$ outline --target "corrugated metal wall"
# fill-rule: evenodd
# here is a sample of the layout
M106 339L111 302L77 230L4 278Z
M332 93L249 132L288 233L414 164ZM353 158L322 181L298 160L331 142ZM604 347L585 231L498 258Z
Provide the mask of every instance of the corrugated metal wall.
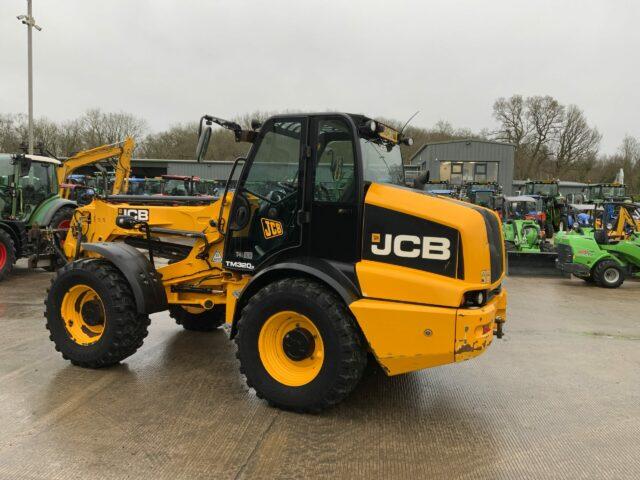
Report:
M201 163L195 162L168 162L167 174L174 175L178 175L199 176L204 179L219 180L225 180L228 178L233 162L222 161L220 162L205 162Z
M430 172L430 180L440 180L440 162L463 162L467 161L482 162L499 162L498 178L505 194L511 194L514 171L514 159L515 149L513 145L495 142L468 140L428 144L410 160L412 165L424 165Z

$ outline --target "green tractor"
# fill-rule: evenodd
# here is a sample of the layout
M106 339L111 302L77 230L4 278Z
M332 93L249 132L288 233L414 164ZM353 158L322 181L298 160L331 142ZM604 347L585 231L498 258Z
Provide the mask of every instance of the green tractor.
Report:
M640 205L627 202L605 202L596 206L593 215L593 226L584 227L575 221L572 231L559 233L554 240L558 254L557 267L564 273L578 277L589 283L593 283L605 288L617 288L624 282L625 278L640 279Z
M6 278L11 272L16 261L20 258L30 257L30 267L40 266L53 269L65 258L60 251L60 242L67 230L76 207L76 203L70 200L60 198L58 194L58 186L56 170L61 163L55 159L42 156L20 154L16 155L0 154L0 281Z
M501 195L501 188L496 182L468 182L464 185L461 196L461 199L468 202L494 210L499 210L502 206L500 203Z
M547 238L552 238L555 233L565 229L564 219L565 205L566 201L559 191L559 183L556 179L552 181L529 181L525 183L524 194L532 197L541 199L543 203L543 211L545 215L545 219L543 225L545 232Z
M509 196L504 198L502 205L503 232L506 246L508 261L508 274L513 275L558 275L555 265L556 255L551 244L546 239L545 233L541 226L541 218L545 218L541 211L542 205L542 199L527 196Z
M619 183L601 183L597 184L589 184L584 191L587 201L592 203L599 202L613 201L622 202L632 202L632 198L627 194L626 185Z

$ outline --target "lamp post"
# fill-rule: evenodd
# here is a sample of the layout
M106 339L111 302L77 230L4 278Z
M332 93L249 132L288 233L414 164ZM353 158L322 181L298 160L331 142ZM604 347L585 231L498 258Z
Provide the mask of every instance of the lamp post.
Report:
M43 29L35 23L35 20L32 15L32 0L27 0L28 8L27 15L21 15L17 16L17 19L27 26L28 36L28 153L33 154L34 141L33 122L33 72L32 49L32 29L35 28L39 31Z

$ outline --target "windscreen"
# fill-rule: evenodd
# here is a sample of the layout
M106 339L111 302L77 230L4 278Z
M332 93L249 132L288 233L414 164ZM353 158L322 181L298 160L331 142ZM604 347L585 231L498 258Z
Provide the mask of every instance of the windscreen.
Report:
M530 195L557 196L558 192L558 185L553 183L551 184L528 184L526 188L526 194Z
M625 187L621 187L610 186L606 187L603 187L603 196L606 197L624 197L625 195Z
M361 138L360 141L362 153L363 165L363 175L365 181L380 183L389 183L399 185L405 185L404 171L400 149L398 145L389 146L385 143L376 141L369 139Z

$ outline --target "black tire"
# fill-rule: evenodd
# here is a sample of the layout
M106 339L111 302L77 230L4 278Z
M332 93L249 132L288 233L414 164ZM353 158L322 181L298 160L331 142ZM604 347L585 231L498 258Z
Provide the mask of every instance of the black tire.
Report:
M594 268L592 274L594 281L600 286L604 288L617 288L623 284L624 280L624 272L620 266L613 260L601 260Z
M10 234L0 228L0 282L10 275L17 259L15 244Z
M177 305L172 305L169 309L170 316L175 319L176 323L185 329L191 331L207 332L216 330L225 323L225 316L226 310L225 305L216 305L210 310L206 310L201 313L192 313Z
M579 278L585 282L590 284L594 284L595 282L594 277L590 275L587 277L577 277Z
M128 282L119 270L109 262L101 259L83 259L65 265L52 280L45 302L46 327L50 333L50 339L54 342L56 350L61 352L63 358L69 360L75 365L87 368L98 368L110 366L118 363L136 352L147 335L149 316L137 313L134 297ZM88 345L82 345L74 341L68 332L61 314L62 301L68 291L76 285L87 285L96 292L102 302L105 317L103 333L97 341Z
M254 389L259 397L267 400L273 407L300 412L317 412L341 402L356 386L360 380L367 362L367 354L358 329L348 309L337 295L322 285L304 278L291 278L277 281L264 287L253 296L242 310L235 339L241 374L245 375L248 386ZM269 318L278 312L296 312L311 320L321 337L324 348L321 367L316 376L307 383L295 386L289 386L275 379L266 369L261 359L258 344L261 330Z
M555 230L553 224L553 223L549 220L548 219L545 225L545 234L546 238L550 239L554 236L555 232Z
M70 222L76 209L75 207L68 205L69 206L64 206L58 209L53 216L49 224L50 227L55 229L58 228L62 228L61 225L64 222Z

